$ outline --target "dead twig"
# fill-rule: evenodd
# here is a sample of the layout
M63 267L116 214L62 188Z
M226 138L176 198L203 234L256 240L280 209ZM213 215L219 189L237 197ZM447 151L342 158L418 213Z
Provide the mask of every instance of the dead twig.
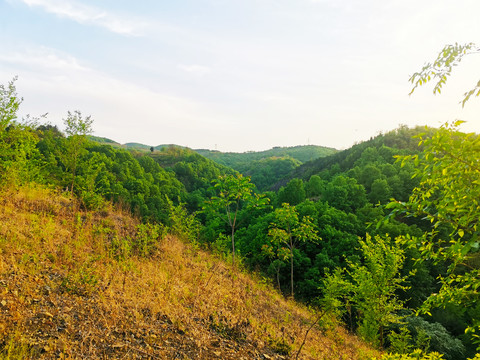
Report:
M322 311L315 321L311 324L311 325L307 330L304 337L302 344L301 344L299 349L296 354L295 359L298 360L300 354L304 345L305 345L308 334L313 327L321 320L326 313L326 311Z

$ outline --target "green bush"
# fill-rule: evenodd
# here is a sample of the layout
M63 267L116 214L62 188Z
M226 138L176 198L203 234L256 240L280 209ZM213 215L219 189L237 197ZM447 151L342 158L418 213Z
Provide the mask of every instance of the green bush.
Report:
M160 240L163 239L166 234L165 227L158 224L153 224L147 223L138 225L136 229L136 233L132 241L132 248L137 255L144 257L151 255L155 251Z

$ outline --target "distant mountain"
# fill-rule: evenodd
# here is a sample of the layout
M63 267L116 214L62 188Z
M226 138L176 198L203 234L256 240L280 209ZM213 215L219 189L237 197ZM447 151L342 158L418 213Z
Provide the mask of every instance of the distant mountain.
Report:
M150 151L152 146L140 143L134 142L130 142L123 144L121 144L111 139L105 137L89 136L88 138L92 141L96 142L100 144L106 144L131 150ZM163 144L154 146L154 150L161 150L165 148L173 147L180 148L185 148L185 147L173 144Z
M130 143L123 144L126 148L136 150L146 150L150 151L152 146L134 142L130 142ZM173 147L178 148L187 148L182 146L173 144L163 144L155 146L154 145L154 150L161 150L167 148Z
M126 142L123 146L128 149L145 150L150 150L151 146L139 143L131 142L127 143Z
M350 148L330 155L307 162L297 167L288 175L275 184L272 188L276 190L285 185L292 179L297 178L307 181L311 176L326 171L333 173L344 173L365 162L374 162L378 160L394 163L393 155L411 154L419 151L418 140L415 136L426 131L425 127L409 128L401 125L398 129L373 137L366 141L354 145Z
M222 152L214 150L202 149L192 149L197 153L222 165L234 168L236 165L245 163L254 160L260 160L275 157L281 158L288 157L298 160L302 163L333 154L339 151L333 148L311 145L284 147L275 147L269 150L261 151L249 151L241 153L229 152ZM89 139L101 144L109 144L113 146L121 147L134 150L149 150L153 146L135 142L130 142L121 144L111 139L105 137L89 136ZM154 150L160 150L171 147L178 148L189 149L186 147L174 144L162 144L154 146Z
M120 143L116 142L115 141L104 137L91 136L87 137L92 141L96 142L100 144L106 144L117 147L122 147L122 145Z
M111 139L105 137L101 137L95 136L90 135L89 137L88 135L89 140L104 145L110 145L117 148L131 149L138 150L149 150L151 146L147 145L143 145L145 144L130 142L132 143L121 144Z
M312 145L299 145L301 146L285 147L275 147L269 150L261 151L250 151L241 153L229 152L224 152L202 149L195 149L196 152L221 164L231 167L235 169L239 164L243 164L252 161L266 159L274 157L282 158L285 157L289 157L297 160L303 163L338 152L336 149L327 147Z
M295 171L295 177L307 178L314 173L317 173L337 163L342 171L352 168L354 164L362 155L365 150L370 147L380 148L385 147L401 150L405 150L408 152L414 152L419 151L418 141L414 136L426 131L424 127L410 128L403 126L392 131L373 137L368 140L355 145L348 149L337 153L333 155L304 164Z
M222 152L202 149L194 150L207 158L211 159L219 164L232 168L247 176L251 176L252 182L256 184L257 188L262 191L268 190L270 187L292 172L296 168L305 162L337 153L336 149L326 147L311 145L305 146L283 147L275 147L269 150L257 152L243 152L245 153Z

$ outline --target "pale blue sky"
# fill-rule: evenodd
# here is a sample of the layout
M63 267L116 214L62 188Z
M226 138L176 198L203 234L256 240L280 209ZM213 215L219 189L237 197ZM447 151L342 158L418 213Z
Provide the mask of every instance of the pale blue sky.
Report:
M22 114L38 115L48 112L48 121L61 126L67 111L77 109L94 118L95 135L108 137L120 142L140 142L150 145L173 143L194 148L216 148L223 151L263 150L276 146L290 146L308 143L343 148L404 124L437 126L447 121L459 118L469 121L463 130L480 132L480 99L471 101L464 110L458 104L462 94L480 79L480 55L472 55L454 76L441 96L432 96L431 87L421 88L410 98L408 78L448 43L480 42L480 1L474 0L224 0L127 1L123 0L82 1L62 0L0 0L0 82L4 84L18 74L17 89L24 98Z

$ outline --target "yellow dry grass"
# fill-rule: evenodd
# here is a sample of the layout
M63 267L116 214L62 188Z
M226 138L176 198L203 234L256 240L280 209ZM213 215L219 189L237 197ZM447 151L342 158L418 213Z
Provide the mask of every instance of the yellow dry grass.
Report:
M306 307L284 298L259 277L235 268L209 253L195 248L170 235L159 240L153 254L147 258L128 254L120 257L114 241L134 239L139 222L124 211L110 207L99 212L81 212L73 200L52 190L36 187L0 193L0 359L28 358L99 359L279 359L296 358L308 328L318 315ZM369 359L379 355L326 317L310 331L298 359Z

